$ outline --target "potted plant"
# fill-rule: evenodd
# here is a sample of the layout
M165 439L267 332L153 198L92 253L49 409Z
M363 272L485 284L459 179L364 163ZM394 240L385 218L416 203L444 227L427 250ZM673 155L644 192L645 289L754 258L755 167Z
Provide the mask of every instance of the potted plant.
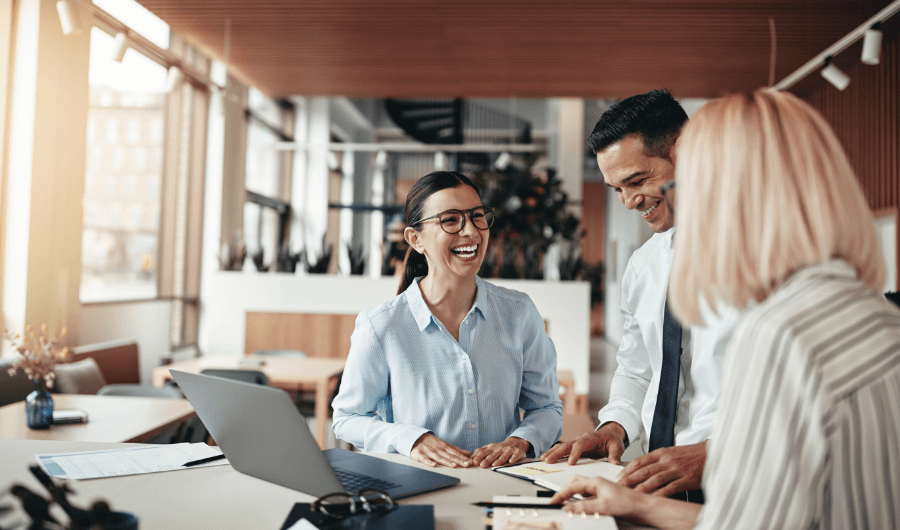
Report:
M50 338L47 333L49 327L44 323L40 327L40 335L36 334L33 325L26 326L24 337L5 329L4 338L9 341L21 358L9 369L9 374L14 375L17 370L22 370L26 376L34 382L35 390L26 397L25 408L26 424L30 429L47 429L52 422L53 401L48 391L53 385L55 376L53 366L67 360L70 348L60 346L59 341L68 334L67 328L63 327L58 336Z

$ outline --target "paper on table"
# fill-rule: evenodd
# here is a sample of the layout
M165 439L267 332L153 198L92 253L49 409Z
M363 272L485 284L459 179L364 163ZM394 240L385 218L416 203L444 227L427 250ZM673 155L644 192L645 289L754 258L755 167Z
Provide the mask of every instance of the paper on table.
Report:
M521 530L530 529L553 530L614 530L618 528L614 518L609 516L571 514L557 509L539 509L495 508L493 512L494 530ZM497 503L532 504L549 504L549 497L493 496L493 502Z
M224 459L185 468L184 463L221 454L204 443L188 444L189 443L98 451L57 454L49 454L35 455L43 469L51 476L64 479L89 479L152 473L182 469L190 469L229 464L228 460Z
M530 462L509 467L495 468L499 472L532 481L536 484L554 491L558 491L576 476L593 477L601 477L613 482L624 467L603 461L582 459L576 464L571 466L565 461L549 464L538 462ZM535 469L539 467L543 470L553 469L559 472L552 472L546 471L536 476Z

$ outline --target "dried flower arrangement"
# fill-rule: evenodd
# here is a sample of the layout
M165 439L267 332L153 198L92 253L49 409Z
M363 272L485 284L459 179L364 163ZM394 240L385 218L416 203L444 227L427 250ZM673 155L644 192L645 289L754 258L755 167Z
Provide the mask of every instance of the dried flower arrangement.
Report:
M55 365L65 361L69 354L69 347L59 347L60 340L67 335L68 331L66 327L62 328L58 336L49 339L47 333L49 327L44 323L40 327L40 335L36 335L34 327L30 325L26 326L24 337L4 329L3 337L8 340L21 357L8 371L11 376L15 374L17 369L21 369L30 380L44 379L48 388L52 388L55 375L52 369Z

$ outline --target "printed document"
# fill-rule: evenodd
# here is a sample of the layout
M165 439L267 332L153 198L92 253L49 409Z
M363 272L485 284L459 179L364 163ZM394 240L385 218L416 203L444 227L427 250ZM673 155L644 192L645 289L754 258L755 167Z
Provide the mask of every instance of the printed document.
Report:
M221 454L204 443L182 443L178 444L121 449L60 454L49 454L35 455L42 468L52 477L63 479L90 479L142 474L223 465L229 464L227 458L186 468L184 464L189 462Z

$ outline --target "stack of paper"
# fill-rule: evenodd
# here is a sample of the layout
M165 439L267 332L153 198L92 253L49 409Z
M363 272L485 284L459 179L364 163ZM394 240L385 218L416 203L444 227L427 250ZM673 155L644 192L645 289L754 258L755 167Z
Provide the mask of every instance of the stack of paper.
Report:
M230 464L227 458L186 468L185 463L222 454L205 443L188 444L184 443L170 445L150 446L133 448L60 454L35 455L39 463L48 475L63 479L89 479L141 474Z

